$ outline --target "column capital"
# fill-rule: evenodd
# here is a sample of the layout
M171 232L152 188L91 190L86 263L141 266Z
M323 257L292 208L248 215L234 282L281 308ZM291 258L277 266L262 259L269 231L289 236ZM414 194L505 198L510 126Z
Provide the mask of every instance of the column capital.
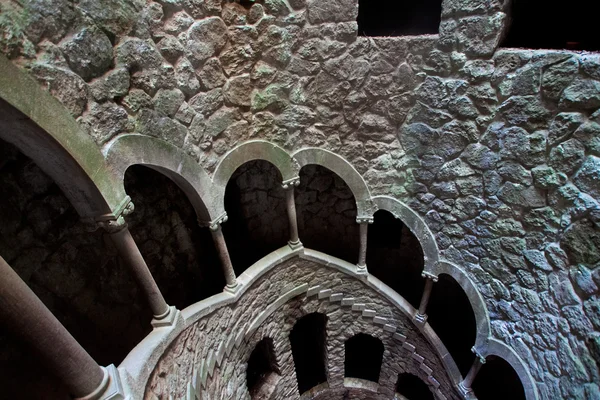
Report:
M439 277L429 272L425 271L423 271L421 275L424 278L432 280L434 282L438 282Z
M96 230L98 227L109 233L115 233L127 227L127 224L124 217L131 214L135 210L134 204L129 196L126 197L117 208L111 213L102 215L94 218L90 223L92 230Z
M282 188L285 190L296 187L300 185L300 178L299 176L289 179L282 182Z
M356 218L356 222L359 224L373 224L374 222L374 217L372 216L361 216Z
M479 361L482 365L486 363L486 357L484 357L478 349L474 346L471 349L471 350L476 356Z
M202 227L207 227L212 231L217 231L222 223L227 222L228 218L227 212L223 212L221 215L211 221L204 221L198 220L199 225Z

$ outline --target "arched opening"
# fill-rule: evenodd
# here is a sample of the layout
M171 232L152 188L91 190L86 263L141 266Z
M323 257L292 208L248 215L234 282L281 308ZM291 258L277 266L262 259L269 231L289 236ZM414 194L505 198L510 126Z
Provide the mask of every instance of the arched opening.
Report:
M327 381L326 364L326 335L327 317L319 313L311 313L299 319L295 324L290 334L290 339L299 392L301 394L314 387Z
M474 354L471 349L475 343L477 330L475 315L468 297L459 284L449 275L441 274L437 283L433 284L431 298L427 308L428 322L442 341L455 361L462 375L466 376L475 358Z
M398 376L396 387L397 398L404 400L434 400L433 393L429 389L426 383L416 376L409 373L403 373Z
M247 378L247 385L251 399L268 399L276 387L280 376L280 371L277 363L272 339L267 337L258 342L251 354L248 362L248 366L246 374Z
M418 309L424 287L425 280L422 276L424 265L424 257L422 249L418 240L406 226L389 212L384 210L379 210L374 215L374 223L368 227L367 266L370 273L389 286L413 305Z
M225 209L228 215L228 221L222 225L224 234L234 269L238 275L261 258L286 244L289 238L289 230L284 191L280 171L272 164L263 160L254 160L244 164L235 171L227 185L225 193Z
M359 35L364 36L396 36L411 35L434 34L438 33L441 19L442 5L442 0L430 0L408 1L397 0L393 1L385 0L359 0L358 29Z
M590 2L586 0L574 0L566 4L549 3L545 0L512 0L511 4L510 17L511 23L503 47L531 48L536 49L562 49L600 51L600 40L596 31L596 14L590 11ZM560 25L560 29L555 28Z
M90 232L88 226L81 222L80 216L56 183L50 178L31 160L10 144L0 140L0 244L0 254L81 345L100 365L119 364L134 346L150 332L151 313L128 271L119 258L115 249L102 230ZM39 363L37 355L20 344L19 338L8 337L4 331L0 331L0 384L5 398L68 399L66 389Z
M363 379L378 383L383 359L384 346L381 340L367 334L360 333L348 339L345 343L345 377Z
M316 165L309 165L302 168L300 172L300 184L296 191L296 203L299 233L299 237L305 247L320 251L339 258L354 264L357 264L360 241L359 226L356 221L357 213L356 203L353 193L344 181L335 173L324 167Z
M209 228L200 228L194 208L182 190L166 176L148 167L134 165L127 169L125 176L125 187L135 206L135 212L127 217L130 230L143 256L167 303L181 309L222 291L225 285L225 281L219 260Z
M526 400L525 391L522 383L517 373L508 362L499 357L489 356L474 380L472 387L478 399L483 400L502 400L506 399L517 400Z

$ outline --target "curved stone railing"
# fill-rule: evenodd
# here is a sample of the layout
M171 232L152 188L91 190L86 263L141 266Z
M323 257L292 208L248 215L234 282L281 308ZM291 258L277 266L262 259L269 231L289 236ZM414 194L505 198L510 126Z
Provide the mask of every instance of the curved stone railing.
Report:
M142 398L148 381L159 359L175 338L187 328L214 311L234 304L243 297L250 286L282 263L295 257L311 261L327 268L331 268L361 281L392 304L412 322L416 311L404 298L373 276L357 275L355 265L316 251L302 248L294 250L286 246L275 251L260 260L239 276L238 281L241 287L235 294L225 292L199 302L183 310L180 318L172 328L162 328L156 329L134 348L118 368L127 384L132 398ZM306 286L293 289L282 296L242 331L248 336L268 315L270 308L277 307L298 295L312 296L332 302L339 302L342 307L348 307L357 315L367 318L376 326L394 338L397 344L410 353L408 357L420 362L421 370L427 373L429 385L435 387L439 384L436 378L432 375L433 371L424 363L424 359L402 333L396 331L396 327L386 319L353 299L351 293L339 293L316 285L311 287ZM454 361L437 335L429 325L414 324L415 330L419 330L435 350L443 365L446 372L457 389L462 377ZM230 343L224 341L222 353L216 352L213 356L215 360L207 360L204 369L204 376L196 376L190 383L194 390L201 390L195 387L196 383L206 379L206 374L211 373L215 366L232 347L242 342L243 336ZM438 398L444 398L440 391Z

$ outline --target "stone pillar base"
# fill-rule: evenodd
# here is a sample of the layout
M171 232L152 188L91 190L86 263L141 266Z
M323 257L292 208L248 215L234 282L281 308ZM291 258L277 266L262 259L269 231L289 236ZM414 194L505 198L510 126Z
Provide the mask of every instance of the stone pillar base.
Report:
M471 387L466 387L463 382L459 382L458 387L459 391L464 399L469 400L477 400L477 399Z
M357 267L356 271L357 275L366 276L368 275L367 265L357 265Z
M224 289L225 292L233 294L236 294L239 290L241 286L237 281L235 284L236 285L226 285Z
M179 310L176 309L175 306L170 306L167 312L160 316L156 316L152 319L151 324L154 328L169 327L174 326L178 315L179 315Z
M299 240L295 242L289 241L288 242L288 246L293 250L297 250L303 247L303 245L301 241Z
M76 400L126 400L127 398L121 383L119 372L115 366L111 364L107 367L103 367L104 377L98 388L94 392L84 397L74 399Z
M421 314L417 313L414 318L414 320L417 324L422 325L423 325L427 322L428 316L425 314Z

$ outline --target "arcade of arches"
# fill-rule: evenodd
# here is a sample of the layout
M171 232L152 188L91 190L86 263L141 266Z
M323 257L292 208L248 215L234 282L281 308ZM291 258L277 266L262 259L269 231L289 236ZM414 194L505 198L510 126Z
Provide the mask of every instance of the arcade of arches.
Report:
M515 0L433 0L420 3L347 0L129 0L125 1L7 0L0 7L0 398L64 400L328 399L455 399L599 399L600 391L600 54L584 52L500 48L501 44L532 46L535 38L523 38L523 6ZM596 48L579 29L577 46ZM556 37L550 47L561 47L564 39Z

